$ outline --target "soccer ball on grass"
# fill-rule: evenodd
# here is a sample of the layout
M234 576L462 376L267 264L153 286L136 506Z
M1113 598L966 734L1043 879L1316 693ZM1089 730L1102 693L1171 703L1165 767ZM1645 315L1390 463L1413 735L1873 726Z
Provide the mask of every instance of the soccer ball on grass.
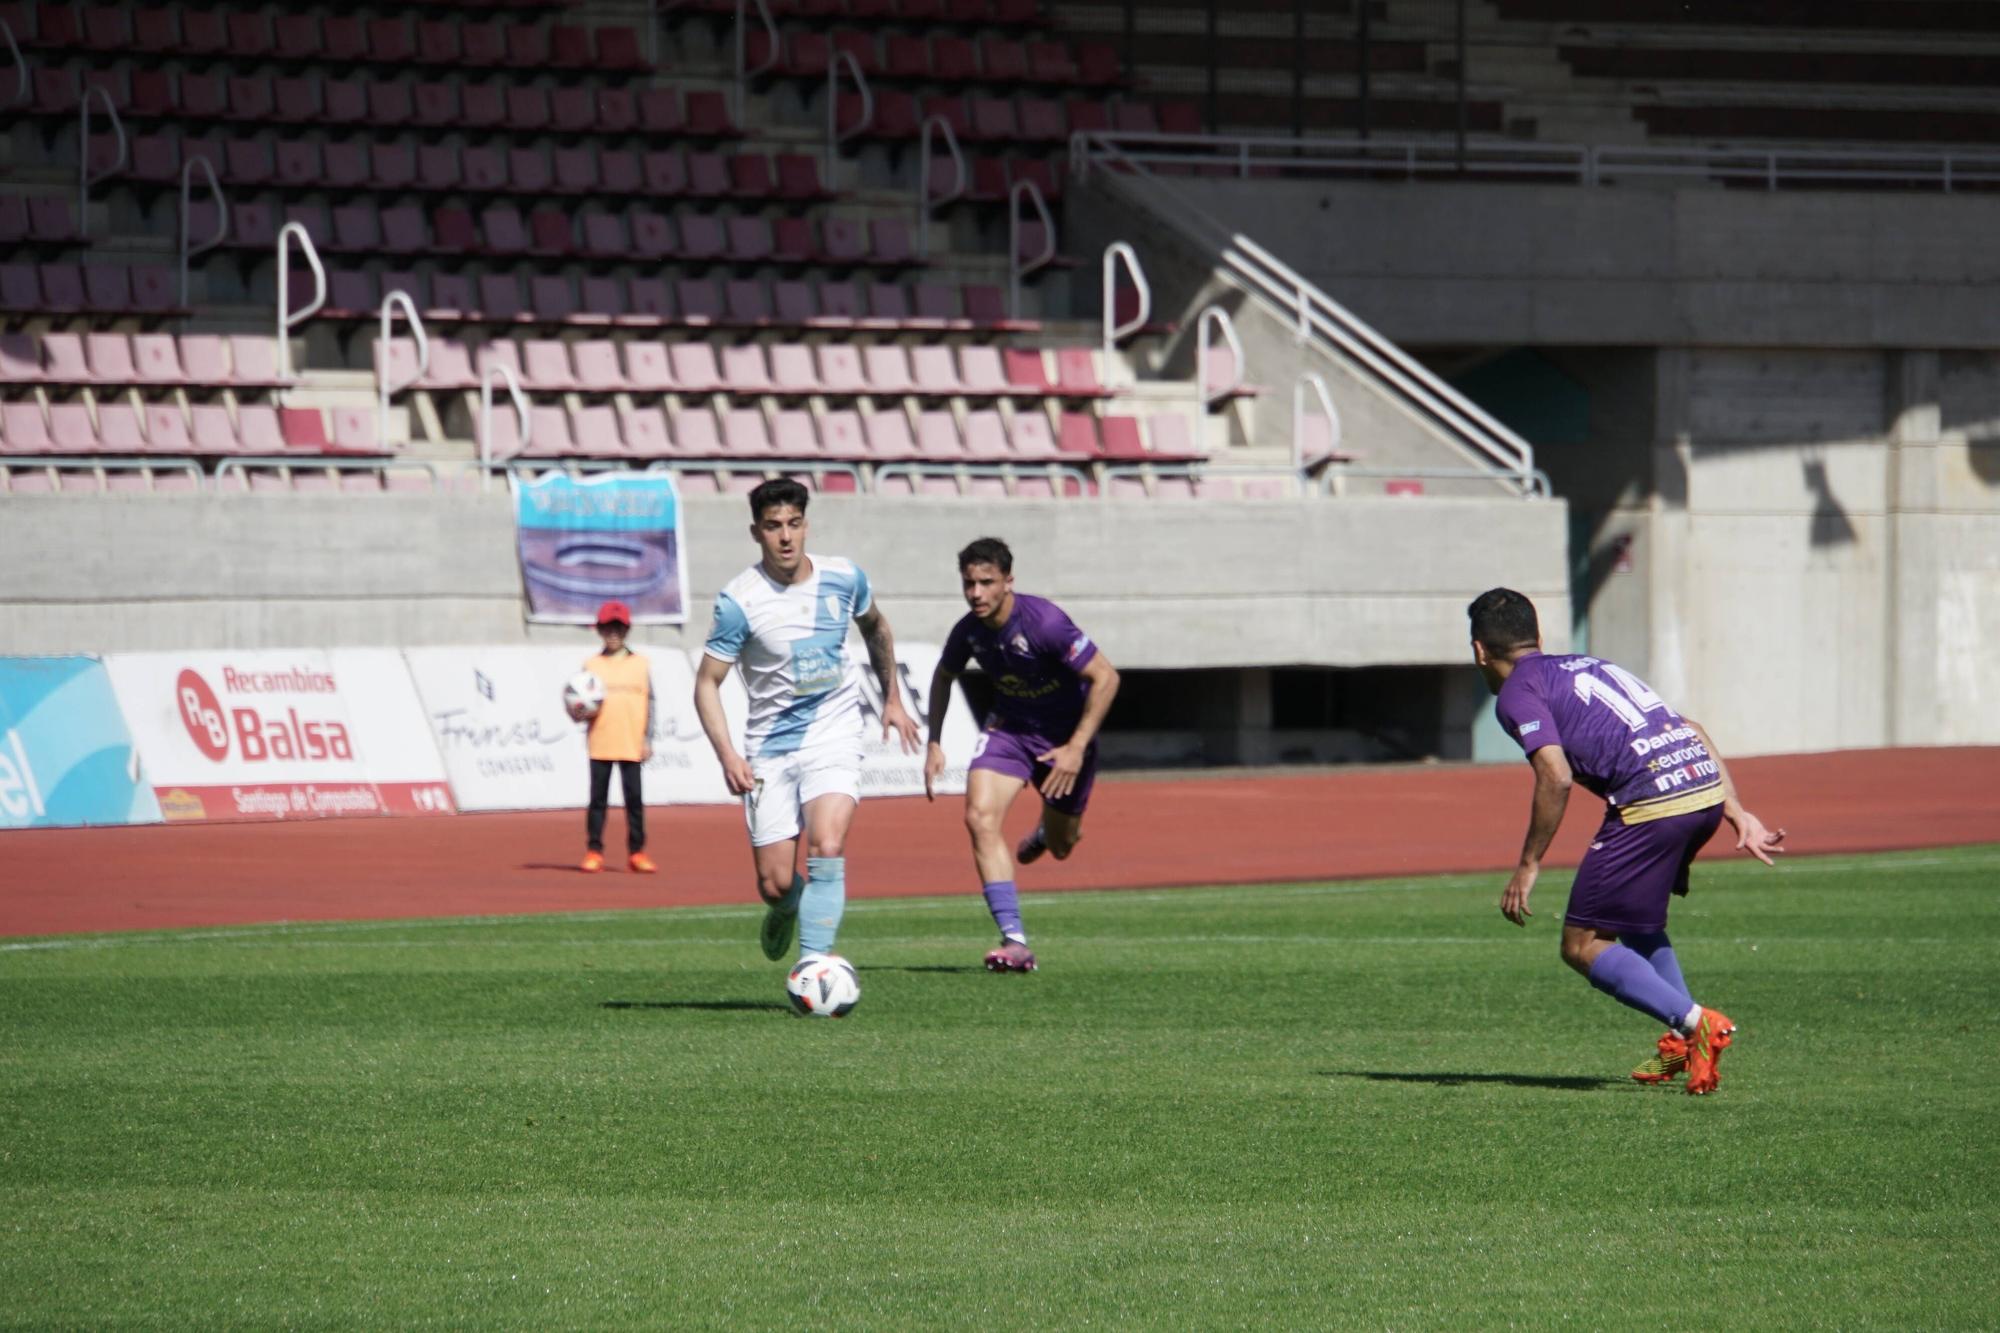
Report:
M858 975L852 964L836 954L816 954L803 956L787 977L786 988L789 1000L795 1011L805 1016L840 1018L851 1012L860 999L860 985Z

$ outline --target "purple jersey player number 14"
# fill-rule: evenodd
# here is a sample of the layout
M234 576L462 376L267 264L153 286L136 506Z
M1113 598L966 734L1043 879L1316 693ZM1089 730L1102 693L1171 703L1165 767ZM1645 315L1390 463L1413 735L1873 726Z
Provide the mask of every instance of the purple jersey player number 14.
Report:
M1725 800L1719 767L1695 729L1639 678L1614 664L1586 655L1550 655L1536 652L1521 657L1497 696L1496 710L1501 723L1527 754L1549 745L1562 745L1579 784L1604 799L1622 822L1632 824L1705 809Z

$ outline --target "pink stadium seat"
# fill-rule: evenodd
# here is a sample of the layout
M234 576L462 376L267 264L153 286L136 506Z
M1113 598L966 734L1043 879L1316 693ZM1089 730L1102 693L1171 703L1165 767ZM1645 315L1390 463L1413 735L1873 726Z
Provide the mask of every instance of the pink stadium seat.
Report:
M1158 133L1159 126L1151 104L1142 102L1122 102L1113 110L1113 124L1120 133Z
M567 257L575 247L572 221L567 213L546 209L538 209L531 216L529 222L529 253L544 257Z
M1140 423L1136 418L1123 416L1107 416L1102 419L1102 455L1116 461L1137 461L1149 457L1141 436Z
M478 388L479 378L473 366L470 352L464 343L448 339L434 339L431 344L430 365L420 387L435 390L464 390Z
M459 121L461 115L459 89L455 84L421 82L407 88L407 110L401 119L422 127L444 129ZM390 87L403 88L405 84L376 84L375 88ZM387 119L380 114L378 108L377 120Z
M101 312L126 312L134 309L130 269L92 264L82 271L87 308ZM44 296L55 306L56 300L51 291L49 273L66 266L52 265L44 268Z
M591 89L585 88L557 88L550 93L550 123L553 128L564 133L583 133L597 129L597 106Z
M868 345L862 352L868 386L874 394L885 396L898 396L916 393L919 386L912 374L911 365L905 348L899 345ZM945 351L948 365L948 349L936 349Z
M525 448L518 449L524 456L539 457L556 457L567 456L577 452L577 445L571 433L569 413L559 405L536 404L530 408L531 438ZM495 413L496 427L503 416L512 424L514 413Z
M572 411L570 426L572 439L578 451L588 456L605 457L623 455L626 451L625 440L620 432L618 418L612 407L606 403L577 407Z
M954 365L950 347L944 345L926 344L912 349L911 362L917 391L927 396L952 396L961 392L963 388Z
M618 427L628 452L640 458L660 458L672 453L673 443L664 413L658 405L619 409Z
M634 276L628 282L630 321L636 323L658 323L670 321L675 317L676 305L674 294L664 278Z
M1040 395L1052 392L1054 387L1049 380L1045 361L1041 351L1037 348L1009 347L1003 353L1006 384L1011 391Z
M681 279L674 286L682 322L691 325L710 325L720 322L724 316L724 304L715 281L711 279Z
M819 322L826 325L839 326L854 324L865 318L865 311L858 286L853 283L844 281L823 283L818 289Z
M44 378L54 384L83 384L92 382L94 375L85 352L83 335L61 332L51 332L43 335Z
M362 188L367 182L370 174L369 156L364 146L351 143L329 143L325 150L324 185L340 191Z
M323 452L329 449L332 443L322 411L318 408L280 407L277 411L284 445L287 449Z
M831 458L861 460L869 455L868 445L860 413L849 409L829 411L821 421L819 432L822 452Z
M765 153L732 155L726 159L728 195L743 200L761 200L769 198L777 189L770 158Z
M1013 452L1017 457L1035 459L1053 459L1060 453L1046 416L1039 408L1015 413L1008 436Z
M677 343L668 350L673 377L683 391L693 393L711 393L724 387L724 378L716 362L714 351L707 343Z
M822 386L813 361L811 349L801 344L778 344L771 349L771 379L776 392L791 395L801 395L821 392Z
M492 130L502 126L506 118L506 101L503 88L496 84L467 84L459 93L459 120L466 127Z
M91 380L96 383L116 385L130 384L136 381L137 373L132 361L130 343L126 335L113 333L92 333L85 336L85 357Z
M540 195L548 193L554 183L548 156L540 150L529 148L511 148L504 153L505 181L499 188L505 188L517 193Z
M658 343L634 341L624 344L624 379L634 390L658 392L672 391L677 385L666 347Z
M277 346L275 337L256 335L233 334L229 336L232 371L230 383L237 386L270 386L284 383L279 374L277 359Z
M225 386L233 382L225 344L222 335L190 334L182 337L179 343L179 353L181 366L189 382L210 388Z
M475 353L475 363L479 376L483 379L496 366L505 368L526 386L527 380L522 364L520 344L511 339L502 338L482 344Z
M495 322L520 320L524 313L518 279L513 273L487 273L479 276L477 283L477 305L481 318Z
M523 385L532 392L560 392L577 387L566 346L557 340L529 339L522 346L521 353Z
M826 344L819 348L819 366L817 380L826 393L838 395L861 395L869 392L869 384L863 368L860 350L850 344Z
M674 255L678 247L672 218L662 214L643 210L632 215L630 254L639 259L664 259ZM703 244L709 243L705 234L701 239Z
M17 311L38 311L43 309L39 275L35 266L30 264L0 263L0 308Z
M362 19L349 15L329 15L324 20L321 31L321 53L328 62L345 65L361 63L368 54L368 45L365 25Z
M0 404L0 445L9 454L61 452L51 435L40 405L33 401L14 401Z
M152 452L190 453L194 451L187 421L178 405L169 402L149 404L145 410L143 422L146 444Z
M736 325L750 327L766 325L772 320L772 310L768 290L760 279L731 279L725 285L725 303L729 321Z
M730 217L726 224L727 243L725 253L732 262L743 264L758 264L771 259L774 249L772 223L763 217Z
M921 412L918 418L916 440L919 455L926 460L941 461L957 461L964 455L964 447L954 417L949 410L934 409Z
M721 358L722 381L729 391L736 394L761 394L773 391L774 386L766 366L762 348L755 344L724 347Z
M1005 462L1012 457L1006 429L999 412L992 409L980 409L968 413L964 437L964 443L966 454L977 462Z
M581 279L579 305L574 320L581 323L623 323L627 314L625 291L622 280L615 276L586 274Z
M494 205L482 211L479 230L484 249L488 254L519 255L529 248L529 238L518 211L510 205ZM457 210L439 209L436 216L439 243L453 249L460 248L457 235L446 230L446 214L456 214Z
M471 317L479 309L470 278L462 274L448 274L439 272L432 275L428 300L422 306L426 318L445 320L457 320Z
M732 190L726 161L722 154L710 152L692 152L685 157L687 177L685 190L698 197L719 199L730 195Z
M371 60L376 64L399 65L413 63L419 54L408 23L402 18L379 18L369 20L367 24L368 53Z
M595 152L589 149L558 148L554 155L554 188L563 193L580 194L594 192L598 184L597 159Z
M673 420L673 436L679 453L690 456L712 457L721 455L724 451L715 413L705 408L690 408L684 407Z
M869 257L865 230L860 223L852 219L835 217L827 219L822 229L822 254L827 261L839 264L854 264L863 262Z
M288 124L305 124L317 120L321 113L321 87L317 80L298 78L278 78L273 81L273 115L278 122Z
M960 351L961 383L965 393L979 395L1003 395L1009 392L1010 385L1003 367L999 349L992 346L966 346Z
M240 447L227 407L221 404L196 404L192 406L191 440L190 447L192 452L203 454L224 455L238 452Z
M1060 415L1057 443L1059 453L1072 457L1087 458L1095 457L1100 451L1096 418L1089 413L1066 411Z
M725 452L734 456L774 455L778 450L770 436L762 409L754 408L730 408L723 411L722 429Z
M631 151L620 149L604 151L598 156L597 165L601 194L615 196L637 195L646 189L646 174L640 157Z
M1187 417L1177 412L1152 415L1148 422L1152 456L1167 458L1193 458L1202 456L1202 451L1196 447L1191 425Z
M1094 353L1086 347L1066 347L1057 349L1058 386L1064 397L1102 396L1105 390L1097 371Z
M375 144L368 149L368 184L378 189L399 190L410 186L417 178L417 155L409 146L397 144Z
M865 431L869 455L879 461L906 461L917 457L917 449L907 416L899 409L875 413L865 418Z
M901 286L891 283L872 283L867 286L868 322L871 326L898 329L921 326L921 322L913 316L907 292Z
M241 450L246 453L269 456L284 452L289 446L277 408L268 404L241 404L237 411L236 434Z
M97 446L104 451L122 454L145 452L148 445L139 409L124 401L108 402L98 404Z
M571 349L574 366L574 382L577 389L588 392L605 393L624 390L628 386L620 366L616 345L603 339L577 342Z
M50 311L60 313L76 313L87 307L82 272L73 264L44 264L37 267L40 284L40 300L43 307Z
M1218 393L1226 390L1237 381L1237 367L1233 351L1225 345L1210 348L1208 362L1208 388L1211 393Z
M0 333L0 386L38 382L43 378L43 355L41 345L33 335L24 332Z
M799 408L777 410L773 415L771 429L774 451L782 455L793 458L818 456L822 451L817 426L810 412Z
M632 92L626 89L601 88L596 91L595 110L595 128L605 134L618 135L632 131L638 123L638 103Z
M740 133L730 117L726 95L719 91L696 91L688 93L686 99L686 131L692 135L703 138L735 137Z
M413 123L416 115L413 88L403 81L377 81L368 85L369 120L379 127L400 127Z
M521 132L533 132L545 129L550 124L551 112L547 90L534 86L513 86L506 89L501 123L510 129Z
M689 260L716 260L724 254L727 240L724 224L715 217L706 215L692 215L681 218L681 254Z

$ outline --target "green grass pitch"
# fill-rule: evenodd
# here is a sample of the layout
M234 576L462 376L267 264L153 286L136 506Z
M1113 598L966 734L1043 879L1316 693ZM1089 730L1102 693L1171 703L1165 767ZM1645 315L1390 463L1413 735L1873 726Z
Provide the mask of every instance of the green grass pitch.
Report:
M1714 1098L1627 1082L1657 1030L1560 967L1555 936L1567 875L1545 877L1527 932L1497 917L1501 876L1029 897L1041 974L991 977L978 968L990 929L978 896L853 904L841 941L865 981L861 1008L842 1023L792 1018L746 909L227 930L0 943L0 1323L37 1326L924 1327L947 1323L1061 1326L1971 1328L2000 1320L2000 847L1703 868L1673 927L1695 993L1742 1024Z

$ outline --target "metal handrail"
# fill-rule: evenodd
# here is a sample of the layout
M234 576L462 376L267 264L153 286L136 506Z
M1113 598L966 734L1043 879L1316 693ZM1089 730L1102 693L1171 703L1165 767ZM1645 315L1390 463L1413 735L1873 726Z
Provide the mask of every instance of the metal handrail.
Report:
M1327 354L1351 359L1397 395L1405 408L1437 425L1464 450L1510 476L1526 492L1534 470L1533 446L1418 363L1298 273L1245 236L1226 227L1128 156L1104 135L1073 135L1072 150L1085 163L1103 166L1104 182L1130 191L1140 179L1171 207L1157 209L1161 218L1199 244L1213 249L1215 261L1238 285L1294 324L1301 341Z
M1200 312L1197 322L1197 356L1196 379L1199 405L1203 412L1215 402L1233 395L1244 387L1247 371L1246 355L1229 313L1221 305L1210 305ZM1220 328L1234 359L1232 380L1225 388L1211 389L1208 376L1212 328Z
M1007 463L950 463L938 461L909 461L887 462L875 465L872 491L879 494L883 480L896 477L948 476L954 479L989 477L1018 480L1032 476L1077 480L1082 494L1087 495L1093 478L1089 466L1057 460L1037 461L1024 459ZM1059 487L1057 498L1063 498Z
M120 173L130 160L129 142L120 117L107 89L97 84L83 83L80 101L78 230L79 237L87 236L89 231L89 192L92 185ZM102 172L93 175L90 162L91 126L91 104L93 95L102 101L116 138L117 154L112 164Z
M4 39L15 66L17 83L15 95L7 105L8 109L26 104L32 96L32 82L30 70L9 22L0 17L0 37Z
M102 472L184 472L194 477L196 491L202 489L203 473L200 464L193 459L156 455L141 457L121 457L98 455L69 455L18 454L0 456L0 467L10 472L31 469L92 470Z
M385 294L380 313L380 356L377 363L378 398L377 405L377 440L386 448L389 441L389 403L393 395L418 383L427 375L430 362L428 338L414 302L406 290L396 289ZM392 321L396 308L401 309L414 335L417 357L415 374L401 384L392 384L390 358Z
M825 182L828 189L835 188L835 171L839 156L840 145L866 131L874 122L875 103L871 88L857 58L847 49L834 49L830 56L827 69L827 138L825 150ZM861 98L861 115L857 124L843 131L838 125L837 106L837 90L839 74L844 64Z
M229 214L226 200L211 162L204 156L194 156L185 161L181 175L179 230L179 284L180 306L184 309L190 308L190 261L193 256L218 247L226 239L229 228ZM204 173L217 206L217 228L214 236L198 246L192 244L190 233L191 218L190 205L192 178L197 167Z
M1591 145L1490 140L1469 142L1463 162L1475 170L1472 180L1571 180L1590 187L1625 179L1684 178L1761 181L1770 191L1789 183L1853 182L1928 186L1950 193L1963 186L2000 184L2000 154L1975 151L1882 150L1745 145L1733 147ZM1072 174L1087 171L1093 143L1112 147L1131 163L1151 167L1227 168L1237 179L1265 173L1285 177L1400 175L1404 179L1465 178L1453 139L1118 133L1079 133L1071 138Z
M840 475L851 477L855 481L857 494L862 490L863 475L859 464L826 461L788 460L753 460L741 461L656 459L643 470L648 473L689 473L717 475L748 471L774 471L784 474L802 472L817 477ZM552 462L563 468L584 471L617 469L630 470L630 462L619 460L562 459L537 461ZM527 464L508 469L514 473L528 470Z
M1357 478L1418 479L1493 481L1493 472L1483 468L1364 466L1343 464L1338 467L1324 470L1319 476L1320 492L1339 494L1345 480ZM1523 476L1523 499L1547 499L1553 496L1552 484L1546 472L1536 467Z
M288 222L280 229L277 239L277 349L279 378L287 383L294 378L290 348L289 330L315 314L325 305L328 293L326 272L307 229L300 222ZM290 242L294 237L297 241L315 277L315 298L303 310L294 311L290 307L289 273L290 269Z
M478 444L482 468L491 468L491 428L495 377L498 376L507 389L517 413L519 449L525 450L531 445L532 423L529 401L512 367L496 361L489 364L481 376L479 430Z
M744 124L748 80L773 69L778 63L781 55L781 36L766 0L737 0L735 7L733 117L736 124ZM766 62L754 70L747 68L747 11L754 4L770 42L771 50Z
M1141 329L1150 321L1152 310L1152 293L1134 247L1125 241L1113 241L1105 250L1102 262L1102 327L1103 373L1108 384L1114 361L1114 349L1117 342ZM1132 321L1121 325L1116 320L1117 269L1120 262L1125 265L1139 298L1139 312Z
M1341 420L1324 377L1315 371L1306 371L1295 380L1293 396L1293 465L1303 474L1316 460L1308 454L1305 436L1306 410L1306 393L1310 389L1318 401L1329 427L1328 456L1338 453L1343 431Z
M1056 230L1054 221L1042 192L1034 181L1023 179L1014 183L1009 192L1009 318L1021 318L1021 281L1024 276L1045 267L1055 259L1057 254ZM1033 205L1044 227L1045 251L1030 263L1024 263L1020 254L1020 202L1025 197Z
M386 473L392 469L421 469L429 474L433 490L437 489L441 476L437 462L420 459L361 459L295 455L291 456L231 456L218 461L213 480L214 489L221 490L225 477L234 472L248 473L253 469L279 469L289 477L295 469Z
M929 235L932 211L964 197L970 185L968 165L953 129L948 120L939 115L925 117L920 128L919 157L919 178L917 202L918 218L917 254L919 258L928 259L930 254ZM943 131L945 145L949 149L955 172L955 182L951 191L934 199L931 194L932 151L931 146L934 127Z

